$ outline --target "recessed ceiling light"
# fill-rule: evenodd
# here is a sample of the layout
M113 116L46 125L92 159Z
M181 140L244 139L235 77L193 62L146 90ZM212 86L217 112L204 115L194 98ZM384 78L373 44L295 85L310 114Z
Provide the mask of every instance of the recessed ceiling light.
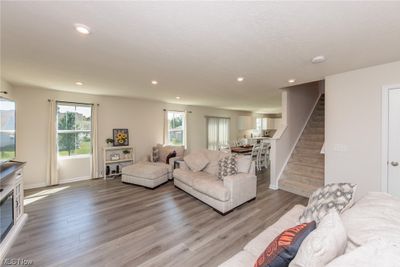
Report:
M244 77L239 77L238 76L237 81L240 82L244 81Z
M181 97L180 96L176 96L176 98L178 101Z
M157 85L159 83L155 80L154 80L150 82L154 85Z
M77 31L82 34L86 35L90 34L90 28L87 26L83 24L76 24L74 25L76 30Z
M293 83L297 80L293 79L289 79L288 81L289 83Z
M316 64L324 62L326 59L323 55L319 55L321 56L317 56L313 58L312 58L311 62L314 64Z
M79 86L82 86L83 84L83 82L77 81L75 84Z

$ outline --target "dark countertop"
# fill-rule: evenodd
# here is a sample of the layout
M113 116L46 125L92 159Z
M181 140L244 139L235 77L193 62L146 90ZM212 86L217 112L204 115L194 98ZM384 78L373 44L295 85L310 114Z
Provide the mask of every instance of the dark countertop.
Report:
M26 163L27 162L10 161L5 163L0 166L0 181L6 178L10 175L23 167Z

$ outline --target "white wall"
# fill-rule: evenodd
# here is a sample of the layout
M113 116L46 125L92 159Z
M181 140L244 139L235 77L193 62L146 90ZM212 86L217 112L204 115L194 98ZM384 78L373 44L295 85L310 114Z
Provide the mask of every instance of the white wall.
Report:
M302 85L295 86L283 89L282 100L282 123L274 137L271 141L271 181L270 186L273 190L278 188L278 179L283 170L300 135L306 124L308 119L311 114L320 94L320 83L315 82Z
M344 182L350 182L359 184L359 197L369 191L381 191L381 139L382 89L383 85L400 84L400 61L391 63L357 70L326 77L325 86L326 95L325 100L326 105L325 158L325 183Z
M13 92L13 87L6 81L2 79L0 79L0 91L4 91L8 93L6 94L2 93L1 95L0 93L0 96L10 98L12 98Z
M250 114L245 112L222 110L211 108L168 104L160 102L139 99L81 94L28 87L13 87L13 97L17 103L17 160L28 161L24 176L26 187L36 187L45 185L48 135L48 98L52 99L88 103L99 103L99 123L98 128L99 152L101 157L105 139L112 136L112 128L129 128L130 144L134 146L136 159L141 160L146 159L150 154L152 146L163 141L163 109L186 110L192 111L188 116L188 149L194 149L206 147L206 115L231 117L231 139L237 138L237 118L239 114ZM70 179L87 175L87 169L79 169L67 172L65 167L60 173L60 179ZM60 167L69 166L73 162L63 162ZM99 165L102 169L102 158Z

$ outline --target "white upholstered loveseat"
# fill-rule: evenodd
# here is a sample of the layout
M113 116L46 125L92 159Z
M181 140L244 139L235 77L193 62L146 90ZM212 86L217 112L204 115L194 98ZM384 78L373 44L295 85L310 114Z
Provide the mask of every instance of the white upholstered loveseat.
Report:
M346 231L347 239L347 243L344 254L335 258L326 265L326 267L358 267L362 266L375 267L391 267L400 266L400 199L385 193L377 192L370 192L358 201L349 209L344 212L340 217ZM299 224L299 216L302 214L305 207L301 205L296 205L275 223L263 231L247 244L242 250L219 266L220 267L250 267L254 266L255 262L271 241L283 231L295 225ZM318 251L325 251L322 247ZM289 263L289 267L294 266ZM317 247L322 244L316 244Z
M193 153L201 153L208 159L208 163L205 168L200 171L194 172L189 167L184 161L181 161L179 168L175 169L173 173L175 186L195 197L213 208L221 214L225 214L240 205L256 198L257 180L255 173L255 167L251 160L250 156L238 156L238 173L235 175L227 176L222 180L217 177L219 159L225 157L228 153L203 149Z

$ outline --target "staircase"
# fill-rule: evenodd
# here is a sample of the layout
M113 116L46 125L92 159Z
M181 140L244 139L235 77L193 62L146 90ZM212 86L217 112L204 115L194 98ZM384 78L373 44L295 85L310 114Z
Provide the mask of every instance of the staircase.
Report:
M302 196L309 197L313 191L324 185L324 154L321 154L321 149L324 143L324 136L325 104L324 100L325 96L322 94L292 154L279 180L279 189L291 192Z

